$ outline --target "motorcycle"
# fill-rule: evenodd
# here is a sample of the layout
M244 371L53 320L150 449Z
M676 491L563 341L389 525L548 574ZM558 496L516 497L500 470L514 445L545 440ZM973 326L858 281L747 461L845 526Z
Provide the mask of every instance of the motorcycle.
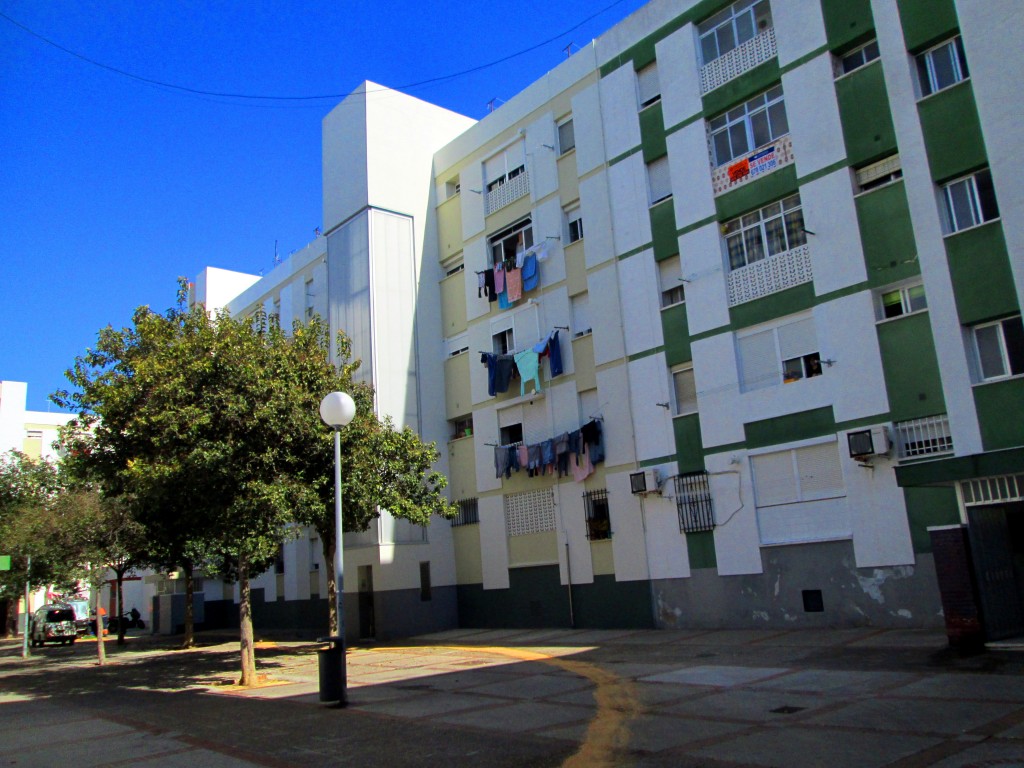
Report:
M108 620L108 630L113 633L118 633L122 624L127 629L145 629L145 622L137 612L133 613L127 613L119 617L113 617Z

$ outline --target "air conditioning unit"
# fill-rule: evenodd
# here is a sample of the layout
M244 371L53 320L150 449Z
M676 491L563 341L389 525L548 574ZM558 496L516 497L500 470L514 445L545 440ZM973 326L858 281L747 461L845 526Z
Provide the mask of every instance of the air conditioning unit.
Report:
M652 493L659 493L661 485L658 471L655 469L648 469L630 474L630 479L631 493L635 495L644 495Z
M850 458L862 459L874 456L887 455L890 451L890 442L887 430L885 426L880 425L866 429L847 433Z

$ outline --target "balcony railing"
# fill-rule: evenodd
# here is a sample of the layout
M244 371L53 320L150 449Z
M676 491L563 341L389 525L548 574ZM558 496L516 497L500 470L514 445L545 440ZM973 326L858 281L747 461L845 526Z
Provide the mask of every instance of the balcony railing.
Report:
M525 168L521 173L488 191L486 195L486 214L488 215L513 202L529 194L529 173Z
M777 49L774 28L770 28L703 66L700 71L702 96L777 55Z
M728 276L728 294L729 306L734 306L808 282L813 279L809 247L805 244L775 256L768 257L731 271Z
M781 137L771 144L760 148L749 154L712 169L712 179L713 193L716 197L739 187L757 178L791 164L795 161L791 136L788 134ZM711 152L709 136L709 157Z
M931 416L894 423L894 431L898 458L912 458L950 453L953 449L953 442L947 414Z

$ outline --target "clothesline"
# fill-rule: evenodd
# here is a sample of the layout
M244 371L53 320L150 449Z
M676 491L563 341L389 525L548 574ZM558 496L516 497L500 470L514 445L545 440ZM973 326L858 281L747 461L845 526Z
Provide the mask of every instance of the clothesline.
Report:
M576 482L581 482L594 471L594 464L604 461L603 432L600 419L593 419L577 429L529 446L522 441L505 445L494 445L496 478L511 478L511 472L526 468L531 477L556 473L561 477L572 474ZM570 455L576 459L570 463Z

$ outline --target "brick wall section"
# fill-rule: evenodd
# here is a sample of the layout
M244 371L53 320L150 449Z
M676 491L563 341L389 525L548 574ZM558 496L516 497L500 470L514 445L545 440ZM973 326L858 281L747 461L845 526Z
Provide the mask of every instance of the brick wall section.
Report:
M963 650L979 648L985 643L979 601L974 578L967 530L966 526L929 528L935 564L946 625L947 636L951 646Z

